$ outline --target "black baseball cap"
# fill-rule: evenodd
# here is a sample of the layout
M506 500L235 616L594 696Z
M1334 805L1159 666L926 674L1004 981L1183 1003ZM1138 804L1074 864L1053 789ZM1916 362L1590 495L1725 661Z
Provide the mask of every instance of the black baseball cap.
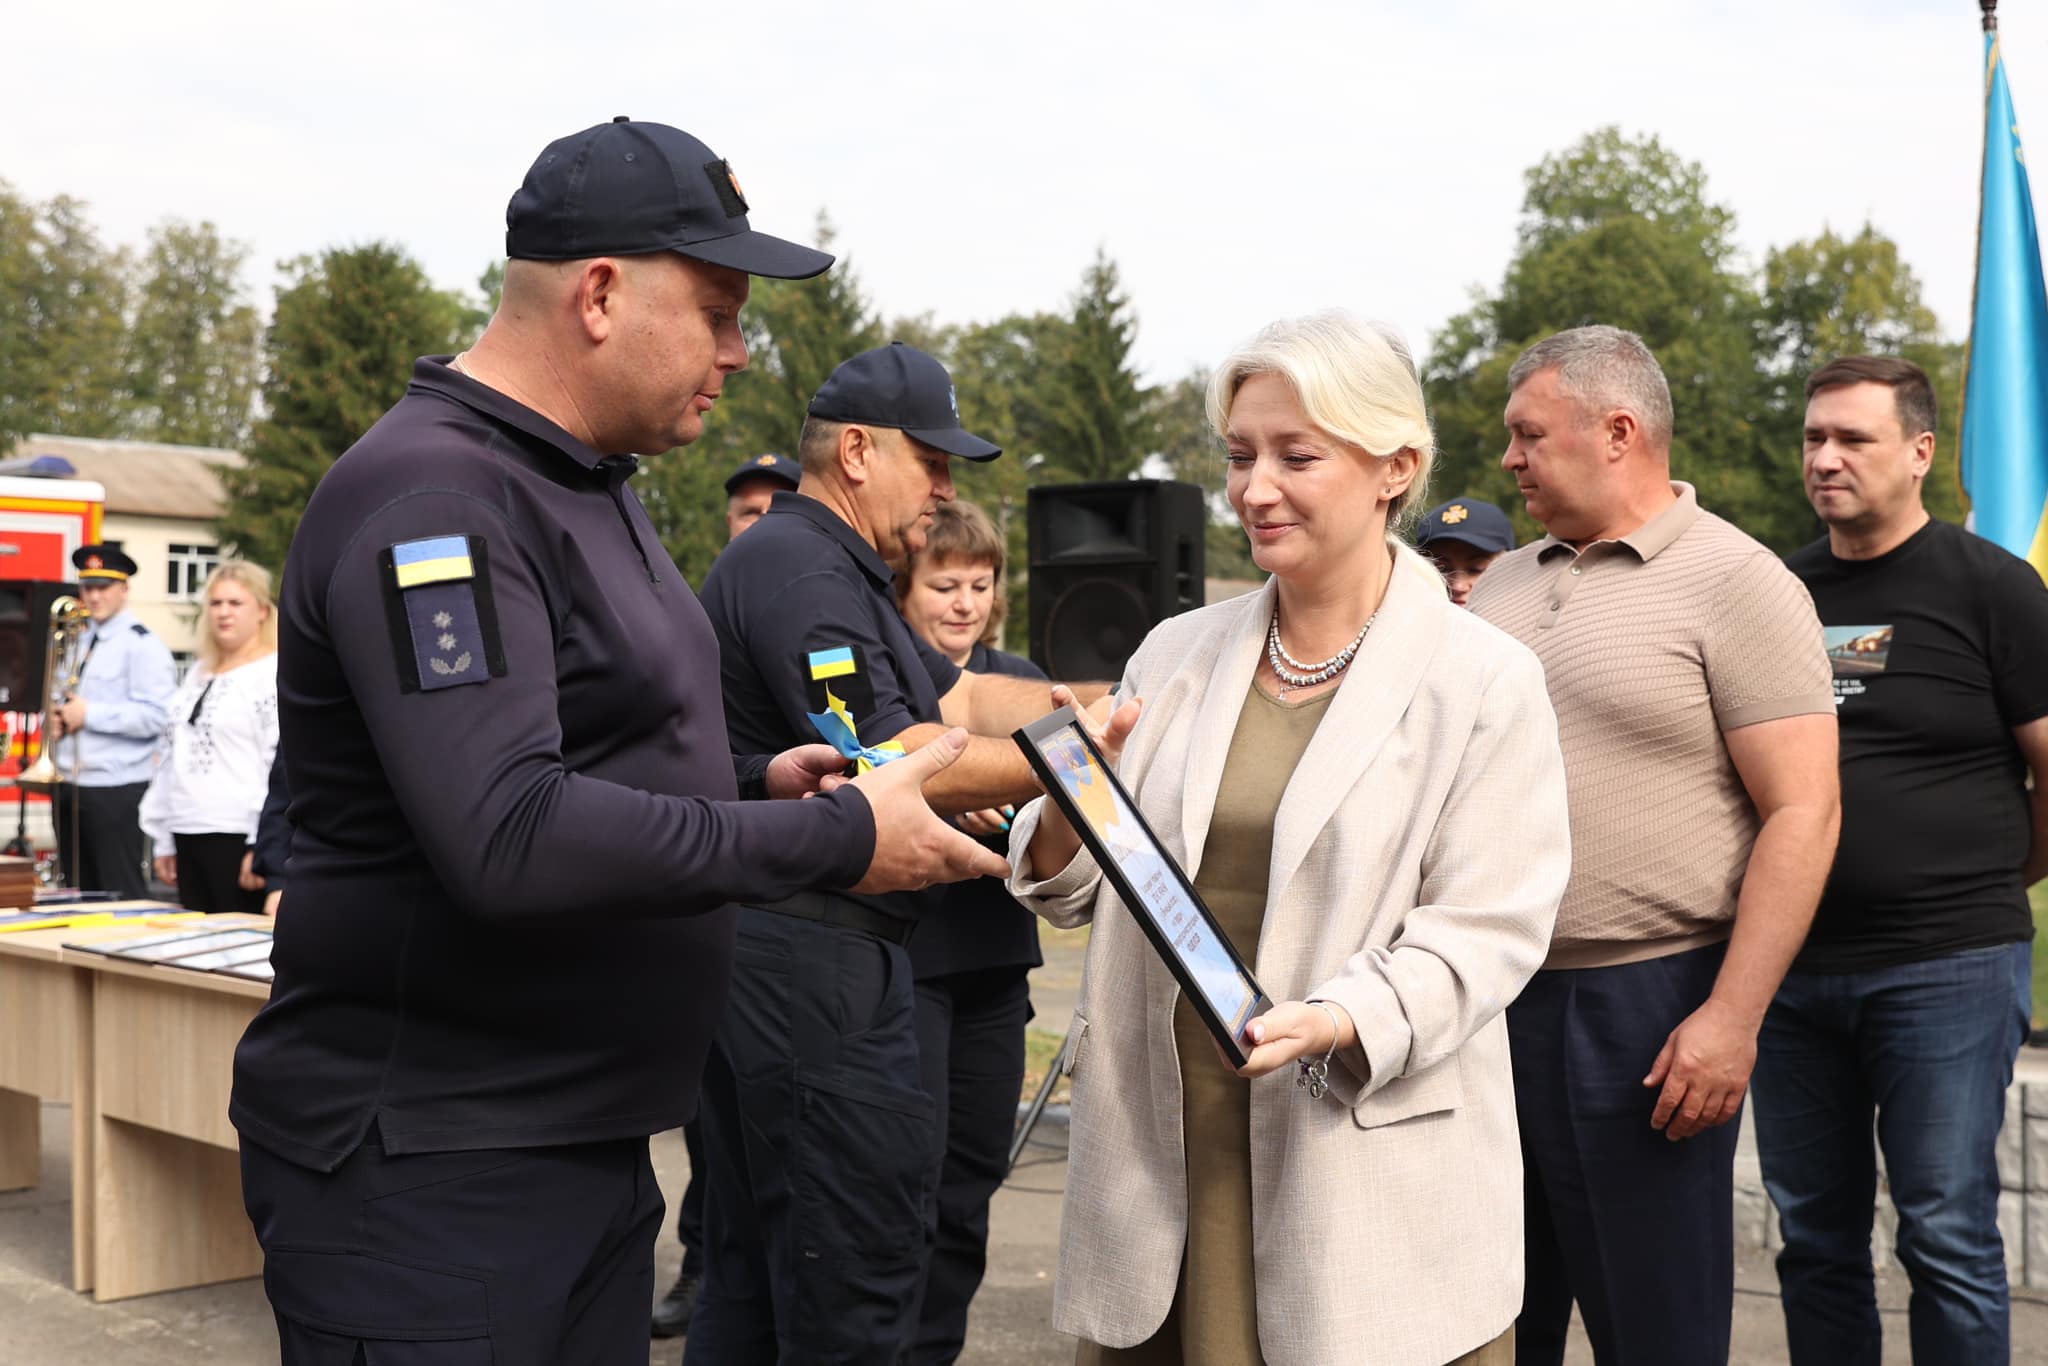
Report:
M801 477L801 466L799 462L781 454L769 453L757 456L745 462L724 481L724 489L729 497L742 482L755 478L767 478L784 484L791 489L798 488Z
M644 255L669 250L705 262L771 278L800 279L819 275L834 262L831 255L750 229L748 206L732 167L692 135L664 124L635 121L624 115L550 143L535 161L507 207L506 255L514 259L575 260L604 255Z
M1001 454L1001 448L965 431L960 424L956 394L948 372L937 359L903 342L896 342L861 353L839 365L812 399L807 414L826 420L861 423L896 429L942 452L974 461L990 461Z
M1422 548L1437 540L1455 540L1485 552L1504 552L1515 548L1515 537L1512 525L1504 512L1492 503L1469 498L1457 498L1433 508L1421 518L1415 534L1415 546Z

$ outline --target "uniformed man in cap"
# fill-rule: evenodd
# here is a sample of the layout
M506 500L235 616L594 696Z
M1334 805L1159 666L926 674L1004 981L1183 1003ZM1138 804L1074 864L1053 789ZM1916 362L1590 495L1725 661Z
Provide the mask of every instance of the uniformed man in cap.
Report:
M146 842L139 823L139 807L154 768L155 753L168 724L168 705L177 686L176 666L168 647L128 610L129 583L139 566L115 542L80 546L72 555L81 600L91 617L80 648L84 653L77 686L54 711L56 735L51 757L66 780L53 791L52 803L60 865L67 882L74 888L112 891L127 899L146 897Z
M1431 558L1445 579L1453 603L1468 607L1471 592L1488 567L1503 554L1516 548L1513 526L1503 511L1491 503L1465 496L1447 501L1430 510L1418 521L1413 539L1417 549Z
M907 1332L929 1237L934 1101L921 1087L911 966L904 945L935 897L831 892L748 899L741 909L734 987L707 1069L700 1136L707 1168L705 1281L689 1331L686 1364L794 1361L894 1363ZM1010 733L1054 708L1046 682L963 671L912 632L896 607L891 566L921 549L934 507L954 497L950 460L992 461L1000 449L962 429L951 380L938 360L899 342L863 353L838 366L811 402L799 445L801 489L776 494L766 515L717 559L704 585L704 602L718 636L728 725L736 750L779 749L822 734L858 763L885 772L955 724L975 732L962 759L926 788L934 808L957 814L1024 800L1038 789ZM1106 690L1093 684L1079 691L1086 702Z
M418 361L407 395L324 476L295 535L285 575L279 698L291 803L290 909L277 920L274 991L237 1048L230 1117L240 1133L245 1200L260 1240L285 1363L644 1363L661 1205L645 1139L690 1117L710 1031L728 988L736 899L774 900L816 886L887 891L1001 871L1001 861L931 813L919 785L961 751L957 733L900 765L839 783L840 754L822 745L734 756L726 740L713 631L630 485L638 457L691 443L747 352L738 323L752 275L811 277L832 258L751 230L737 178L703 143L671 126L616 120L545 148L510 203L502 306L470 352Z
M662 1339L682 1335L688 1327L702 1279L704 1260L704 1159L696 1120L682 1126L690 1171L687 1186L678 1201L677 1237L684 1250L676 1280L655 1305L651 1317L651 1335ZM801 466L784 455L769 453L746 460L723 482L728 501L726 517L730 542L754 524L767 509L774 493L798 487Z
M724 487L728 499L726 517L730 542L750 527L766 512L775 493L798 488L802 469L798 462L780 454L768 453L749 459L725 480Z

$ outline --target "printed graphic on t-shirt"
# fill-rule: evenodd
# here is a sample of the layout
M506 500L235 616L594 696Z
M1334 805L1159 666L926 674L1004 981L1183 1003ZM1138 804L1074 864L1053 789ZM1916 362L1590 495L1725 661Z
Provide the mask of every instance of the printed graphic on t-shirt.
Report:
M1825 646L1832 670L1835 699L1838 707L1847 698L1860 695L1866 691L1866 678L1885 672L1895 629L1890 625L1824 626Z

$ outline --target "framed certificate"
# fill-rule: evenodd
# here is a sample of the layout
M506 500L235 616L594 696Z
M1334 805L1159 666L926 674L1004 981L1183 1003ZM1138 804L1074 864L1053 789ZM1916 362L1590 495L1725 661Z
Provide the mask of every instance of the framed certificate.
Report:
M1243 1036L1246 1024L1272 1005L1175 860L1162 847L1070 707L1065 707L1013 734L1052 800L1058 805L1220 1045L1238 1067L1249 1054Z
M140 961L186 966L182 959L222 950L260 944L267 948L272 937L268 930L232 927L224 930L190 932L159 939L112 941L103 945L85 946L108 956Z

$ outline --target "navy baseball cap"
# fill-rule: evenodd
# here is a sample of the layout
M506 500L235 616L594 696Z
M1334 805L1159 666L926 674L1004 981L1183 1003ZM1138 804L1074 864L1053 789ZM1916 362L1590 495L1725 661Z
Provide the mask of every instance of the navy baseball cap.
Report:
M990 461L1001 454L1001 448L965 431L960 424L955 390L947 371L937 359L899 341L858 354L837 367L812 399L807 414L826 420L859 423L901 430L917 440L947 454L975 461Z
M1491 503L1469 498L1458 498L1442 504L1426 513L1419 521L1415 536L1415 545L1420 549L1437 540L1455 540L1486 552L1501 552L1515 549L1515 536L1511 523L1503 511Z
M534 163L507 207L506 255L514 259L575 260L608 255L643 255L670 250L697 260L771 278L802 279L819 275L833 263L834 256L750 229L747 201L729 164L690 134L660 123L634 121L623 116L549 143Z
M781 454L769 453L753 458L744 463L724 481L724 490L730 496L739 484L753 478L764 477L786 484L789 489L797 489L801 478L801 466L799 462Z

